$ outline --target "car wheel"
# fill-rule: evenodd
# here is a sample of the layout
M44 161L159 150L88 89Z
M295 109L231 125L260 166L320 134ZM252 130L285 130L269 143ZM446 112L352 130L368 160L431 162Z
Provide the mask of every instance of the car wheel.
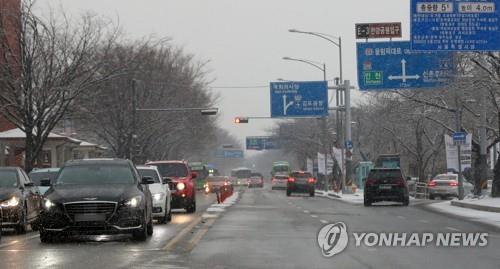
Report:
M291 191L287 190L286 191L286 196L291 196Z
M172 210L170 206L168 213L167 214L167 222L170 222L172 219Z
M365 196L364 199L364 206L367 207L371 206L372 204L371 200L369 199L370 198Z
M429 199L432 200L436 199L435 198L433 195L429 195Z
M409 197L403 197L403 206L408 206L409 204Z
M138 230L133 231L132 236L134 240L139 241L145 241L147 238L147 225L145 220L143 220L142 223L142 228L136 229Z
M25 208L22 212L22 215L20 217L20 222L15 228L16 233L18 234L22 234L26 233L27 227L26 213L26 209Z
M49 232L41 230L40 231L40 241L43 243L52 243L56 242L58 238L58 234L54 232Z
M194 201L190 203L191 204L187 206L186 209L187 213L194 213L196 210L196 201Z
M152 218L151 218L147 225L147 234L148 236L152 236L153 234L154 229L153 222Z

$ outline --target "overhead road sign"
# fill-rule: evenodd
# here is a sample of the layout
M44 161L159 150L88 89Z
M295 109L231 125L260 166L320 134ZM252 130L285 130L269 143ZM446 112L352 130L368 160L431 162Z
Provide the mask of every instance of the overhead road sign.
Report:
M216 153L216 157L219 158L244 158L244 152L241 150L231 150L225 149L223 150L217 150Z
M289 82L270 82L271 106L271 118L287 118L310 117L323 117L328 115L328 88L327 81L298 82L293 81Z
M358 83L361 91L375 91L401 89L422 88L432 88L441 86L449 80L453 73L453 55L449 52L416 52L410 50L410 42L406 41L399 41L397 42L381 42L357 43L358 71Z
M500 51L500 0L411 0L411 46L413 50L474 51Z
M356 39L365 39L386 38L402 38L402 27L400 22L396 22L394 23L359 23L355 25Z
M247 137L246 140L246 149L249 150L268 150L279 149L279 147L277 139L273 137L265 136L253 136L251 137Z

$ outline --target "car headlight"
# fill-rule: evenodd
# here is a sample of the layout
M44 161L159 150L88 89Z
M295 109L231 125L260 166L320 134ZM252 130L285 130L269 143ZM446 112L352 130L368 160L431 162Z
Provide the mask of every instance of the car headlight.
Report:
M155 193L157 194L153 194L153 199L156 201L161 201L163 199L164 195L164 193Z
M0 205L2 207L15 207L19 205L20 200L19 198L14 196L14 197L11 198L2 202Z
M180 191L184 190L186 186L185 185L185 184L181 182L177 184L177 189Z
M138 196L134 197L125 202L126 205L130 207L134 208L138 206L142 200L142 197L141 196Z
M206 187L205 188L205 192L208 192L206 193L210 192L210 188L208 186Z
M55 205L52 201L48 199L44 199L43 204L43 206L46 210L50 210L51 208L55 206Z

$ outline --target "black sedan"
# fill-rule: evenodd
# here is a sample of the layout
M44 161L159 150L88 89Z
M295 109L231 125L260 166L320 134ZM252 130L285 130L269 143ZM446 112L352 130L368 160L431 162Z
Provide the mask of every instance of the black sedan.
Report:
M307 172L300 171L296 171L291 173L287 181L286 190L286 195L289 196L294 192L305 193L309 194L310 196L314 196L315 192L314 183L315 185L315 180L311 174Z
M0 167L0 206L2 210L2 228L14 228L18 234L25 233L29 224L31 224L33 229L37 229L39 217L41 210L41 200L42 198L37 188L33 183L25 172L20 167Z
M129 160L115 159L90 159L69 162L62 168L55 182L46 193L43 203L44 210L41 219L40 238L42 242L50 242L61 234L102 234L125 233L132 234L133 238L140 241L146 240L147 236L153 234L152 209L152 197L147 185L154 182L152 178L147 177L141 178L133 164ZM42 185L50 185L50 182L42 182Z
M407 183L400 168L373 168L370 172L365 182L364 195L364 206L371 206L375 202L386 201L401 202L405 206L409 206L409 193Z

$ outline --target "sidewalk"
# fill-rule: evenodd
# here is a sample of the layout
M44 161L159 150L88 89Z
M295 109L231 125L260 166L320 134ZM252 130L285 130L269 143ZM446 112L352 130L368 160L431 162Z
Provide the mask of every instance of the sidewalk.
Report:
M483 211L491 212L500 213L500 198L497 198L485 197L481 199L473 199L455 200L451 201L451 205L457 207L459 207Z
M341 201L352 204L363 204L363 192L362 190L358 190L353 194L344 194L341 192L328 191L328 192L323 191L319 190L316 190L315 193L317 196Z

